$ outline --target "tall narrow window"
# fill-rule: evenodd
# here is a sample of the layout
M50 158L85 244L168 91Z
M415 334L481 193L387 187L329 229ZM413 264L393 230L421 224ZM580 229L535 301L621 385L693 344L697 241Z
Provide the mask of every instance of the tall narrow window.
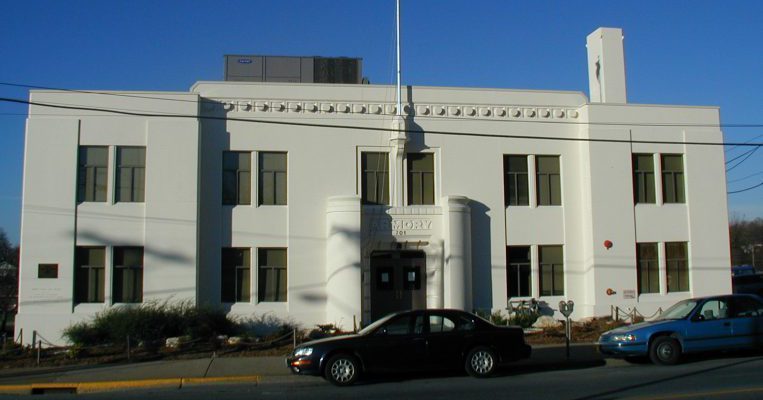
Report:
M258 278L258 300L261 302L285 302L287 297L287 254L286 249L258 249L258 267L259 271Z
M224 303L249 302L251 297L250 253L250 249L244 248L222 248L221 275L221 301Z
M434 178L434 155L431 153L410 153L407 155L408 171L408 205L432 205L435 203L434 199L435 195Z
M102 146L80 146L78 154L78 175L77 198L78 202L105 202L107 194L108 174L108 147Z
M537 189L538 205L561 205L561 193L560 170L559 156L536 156L537 184Z
M667 280L668 292L685 292L689 291L688 258L687 251L687 242L669 242L665 243L667 275Z
M113 253L114 276L113 277L113 296L114 302L121 303L140 303L143 299L143 256L144 252L142 247L115 247Z
M287 205L287 153L265 152L260 152L259 157L259 205Z
M635 154L632 157L633 169L634 199L635 203L655 203L655 188L654 165L653 154Z
M223 174L222 201L224 205L251 205L251 152L223 152Z
M685 203L684 181L683 164L683 156L679 154L677 155L662 155L661 160L662 160L663 196L664 203Z
M531 269L530 250L530 246L511 246L507 248L508 271L507 290L508 298L519 297L526 297L530 296Z
M119 202L144 202L145 182L145 147L117 147L117 153L116 200Z
M637 272L638 278L638 294L651 293L660 293L659 282L659 271L657 243L637 243L637 262L638 268Z
M104 303L104 293L105 247L77 247L75 257L75 301L78 303Z
M564 295L564 277L563 254L563 250L562 246L539 246L540 285L540 296L551 296Z
M389 154L380 152L363 152L361 155L361 165L362 171L361 182L362 200L363 204L370 204L385 205L389 204Z
M504 157L504 197L506 206L524 206L529 205L528 172L528 164L526 155L508 155Z

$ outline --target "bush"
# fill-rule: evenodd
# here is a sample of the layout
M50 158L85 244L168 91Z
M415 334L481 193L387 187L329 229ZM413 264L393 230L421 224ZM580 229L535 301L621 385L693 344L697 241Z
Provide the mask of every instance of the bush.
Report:
M158 303L146 303L136 307L120 307L112 308L97 314L92 321L78 323L71 326L64 331L64 336L68 341L77 346L92 346L102 344L125 345L128 335L133 343L148 343L160 341L168 337L189 336L195 339L202 338L209 338L219 335L231 335L240 331L237 323L229 319L223 311L209 308L196 306L186 302L176 304Z

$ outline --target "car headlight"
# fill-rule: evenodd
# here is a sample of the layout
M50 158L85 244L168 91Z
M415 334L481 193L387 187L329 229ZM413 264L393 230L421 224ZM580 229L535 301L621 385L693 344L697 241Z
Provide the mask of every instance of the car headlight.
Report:
M313 352L313 348L311 347L303 347L295 350L294 355L294 356L298 357L305 356L310 356Z
M632 334L623 334L621 335L615 335L611 337L612 342L613 341L622 342L631 342L636 340L636 336Z

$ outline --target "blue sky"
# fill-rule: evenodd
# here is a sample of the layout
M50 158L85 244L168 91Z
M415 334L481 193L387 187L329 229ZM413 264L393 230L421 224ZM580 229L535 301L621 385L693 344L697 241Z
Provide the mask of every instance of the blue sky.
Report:
M585 37L599 26L620 27L624 29L628 99L632 103L704 105L721 106L722 123L763 123L763 2L671 1L591 1L587 2L480 0L403 0L403 84L588 91ZM6 1L0 16L0 81L75 89L186 91L197 80L222 80L224 53L363 57L365 74L374 83L392 83L394 75L394 0L268 1L83 1ZM0 226L15 243L19 236L26 107L0 102ZM728 173L729 190L742 189L763 182L763 149ZM730 212L749 218L763 217L763 187L729 197ZM743 129L725 128L726 141L763 141L763 128ZM0 97L28 98L28 90L0 85ZM743 153L746 149L737 148L727 151L727 160Z

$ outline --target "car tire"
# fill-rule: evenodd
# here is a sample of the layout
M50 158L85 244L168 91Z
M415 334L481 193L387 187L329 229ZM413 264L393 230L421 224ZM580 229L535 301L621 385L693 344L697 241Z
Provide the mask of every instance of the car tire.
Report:
M497 364L497 358L495 352L489 348L485 347L477 347L468 352L465 362L465 369L468 374L474 377L483 378L491 376L495 371Z
M341 386L349 386L356 382L360 374L360 363L356 357L348 354L338 354L330 358L326 364L324 372L324 378L334 385Z
M678 363L681 355L681 347L678 341L674 338L667 336L660 336L653 340L649 348L649 357L654 364L661 365L674 365Z

